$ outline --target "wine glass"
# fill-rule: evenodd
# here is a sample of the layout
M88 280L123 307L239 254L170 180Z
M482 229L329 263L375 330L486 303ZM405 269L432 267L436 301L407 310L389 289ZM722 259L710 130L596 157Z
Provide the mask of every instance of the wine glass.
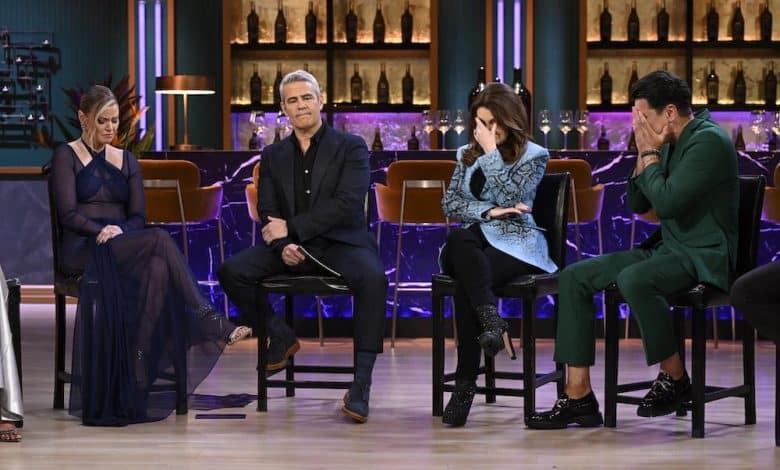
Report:
M559 123L558 127L564 135L563 144L563 150L567 150L567 137L568 133L572 130L572 110L562 110L559 114Z
M433 116L430 110L424 110L422 113L422 129L426 134L430 134L434 128L433 121Z
M774 113L774 116L771 122L771 128L774 133L779 136L780 136L780 111Z
M450 130L451 126L450 121L450 114L448 110L439 110L438 113L438 123L437 128L441 134L442 142L442 149L446 150L446 133Z
M548 134L551 130L552 126L551 115L549 109L542 109L539 113L538 120L539 124L539 129L544 135L544 147L548 149Z
M764 114L764 110L759 109L755 109L750 112L751 118L750 129L755 135L755 149L753 150L759 151L761 148L760 139L760 135L763 129Z
M277 117L276 123L280 130L280 137L283 139L289 136L292 132L292 128L289 122L289 118L285 115L280 113Z
M453 130L459 135L465 130L466 126L466 122L464 117L465 111L462 109L457 109L455 117L453 123Z
M578 110L577 113L577 125L576 129L580 136L580 149L585 150L585 135L588 130L588 126L589 112L586 110Z
M264 142L264 135L267 128L265 121L265 116L264 111L254 111L250 111L249 121L252 127L252 132L256 134L258 143L260 148L262 147L261 143Z

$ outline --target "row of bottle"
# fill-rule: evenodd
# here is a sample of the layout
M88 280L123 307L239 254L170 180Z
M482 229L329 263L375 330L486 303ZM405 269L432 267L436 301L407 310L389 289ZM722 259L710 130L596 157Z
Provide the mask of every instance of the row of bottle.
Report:
M777 77L774 72L774 62L770 62L763 80L764 96L764 103L768 106L774 106L777 99ZM747 87L741 61L738 61L735 73L734 83L732 89L732 96L735 105L744 105L746 101ZM708 104L717 104L719 100L719 78L716 73L715 62L711 60L709 73L706 78L706 95ZM612 104L612 95L613 87L612 78L609 72L609 65L605 61L603 73L600 79L600 86L601 104L608 105ZM627 89L629 97L634 84L639 80L637 63L633 62ZM668 69L665 61L664 70Z
M253 73L249 79L250 101L252 105L262 105L262 79L258 71L258 64L253 64ZM350 101L354 104L362 104L364 83L359 71L359 65L354 63L354 72L350 80ZM390 104L390 85L385 68L385 63L381 63L379 78L377 84L377 104ZM414 79L411 73L411 65L406 63L406 74L401 78L402 98L401 103L405 105L412 105L414 94ZM282 63L277 63L277 70L272 89L272 101L273 105L279 105L281 100L279 89L283 76L282 71ZM308 71L308 64L304 63L303 69Z
M264 141L259 133L259 128L254 126L248 142L248 150L256 150L261 149ZM411 126L410 138L407 141L407 150L420 150L420 142L417 136L417 131L416 126ZM376 126L374 130L374 137L371 146L371 151L383 151L384 147L379 126ZM273 141L274 143L279 142L282 138L282 127L278 123L274 128L274 136Z
M763 42L770 42L772 38L772 25L773 19L768 2L759 4L758 20L759 28L759 39ZM711 1L705 18L707 42L716 42L719 38L719 30L720 16L715 6L715 2ZM731 40L736 41L744 41L745 21L741 6L741 1L736 1L734 12L730 22ZM666 9L666 0L662 1L661 7L657 14L656 19L657 41L662 42L667 42L669 38L669 28L670 16ZM640 38L640 22L636 6L636 0L632 0L630 12L627 21L627 38L629 42L638 42ZM608 1L604 0L603 9L599 18L600 41L605 42L610 42L612 38L612 17L608 7Z
M511 86L514 91L520 98L526 110L529 127L533 128L531 119L532 107L532 97L530 92L525 86L522 81L522 68L513 68L513 81ZM468 97L469 110L474 100L487 85L485 66L479 66L477 73L477 81L475 85L471 90ZM500 78L496 77L494 82L500 82Z
M354 1L350 1L348 11L344 19L344 24L346 35L346 42L353 45L357 42L359 18L355 12ZM287 44L288 29L283 7L283 0L278 0L278 8L274 26L274 44ZM386 25L382 10L382 0L377 0L377 7L372 26L374 44L381 44L385 42ZM304 20L305 30L305 44L316 44L317 32L317 18L314 7L313 1L309 1L308 12ZM260 20L255 8L255 3L253 0L250 4L250 12L247 18L247 35L249 44L255 44L259 43ZM412 43L413 17L408 0L407 0L400 20L401 28L401 43L408 44Z

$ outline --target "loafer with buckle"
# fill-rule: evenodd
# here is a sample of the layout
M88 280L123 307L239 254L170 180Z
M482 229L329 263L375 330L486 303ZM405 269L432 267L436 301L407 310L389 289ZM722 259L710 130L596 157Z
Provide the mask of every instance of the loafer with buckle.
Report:
M561 395L551 410L544 412L534 413L526 419L526 427L533 429L563 429L567 427L571 424L576 424L582 427L597 427L603 425L603 418L599 408L598 402L592 390L588 395L579 399L571 399L565 394Z
M691 383L687 372L678 380L674 380L670 375L664 372L660 372L651 386L650 391L645 395L637 409L637 415L643 417L653 417L667 415L676 412L682 405L685 401L690 401L691 387Z

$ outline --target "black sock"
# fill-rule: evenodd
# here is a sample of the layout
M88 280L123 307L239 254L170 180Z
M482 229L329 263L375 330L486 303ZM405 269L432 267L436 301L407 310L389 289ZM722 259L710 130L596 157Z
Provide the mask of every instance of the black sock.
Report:
M356 356L355 373L355 380L367 384L371 384L371 380L373 368L377 356L377 352L363 351L358 351Z

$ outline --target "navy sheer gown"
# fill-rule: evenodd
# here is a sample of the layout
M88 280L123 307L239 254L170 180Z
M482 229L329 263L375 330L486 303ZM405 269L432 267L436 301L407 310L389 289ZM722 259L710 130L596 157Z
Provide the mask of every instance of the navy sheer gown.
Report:
M203 297L178 247L165 230L145 228L142 175L137 161L131 153L122 150L121 166L106 159L105 150L95 153L79 140L79 155L67 144L56 148L52 161L52 181L58 219L62 228L61 270L82 275L74 336L72 375L69 411L88 425L116 426L163 419L176 407L175 391L158 386L169 382L176 369L179 380L185 381L188 395L207 376L224 348L226 337L235 327ZM108 224L120 226L124 233L103 244L96 244L96 235Z

